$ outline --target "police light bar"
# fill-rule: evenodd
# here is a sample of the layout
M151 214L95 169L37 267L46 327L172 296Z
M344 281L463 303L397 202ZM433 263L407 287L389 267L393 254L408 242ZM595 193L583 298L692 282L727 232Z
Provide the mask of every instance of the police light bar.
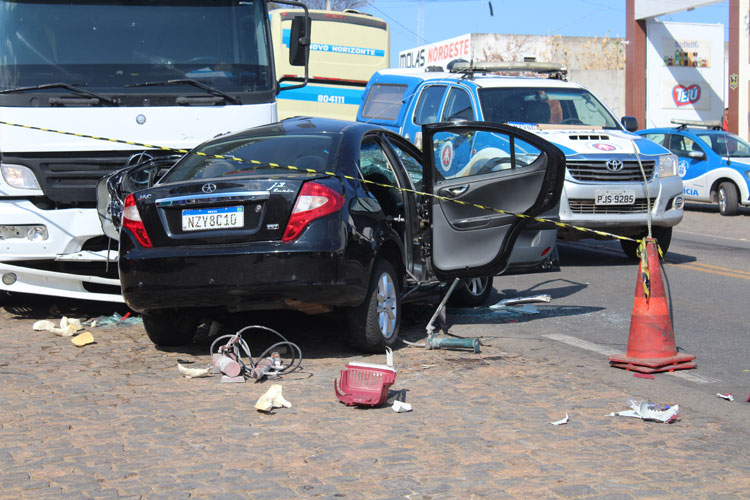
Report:
M682 128L689 126L699 127L703 127L711 129L721 129L722 125L721 121L717 120L708 121L696 120L675 119L671 119L670 123L678 125Z
M476 62L472 63L458 62L451 68L451 72L460 73L491 72L526 72L555 75L563 79L567 73L567 69L558 63L529 61L501 61L499 62Z

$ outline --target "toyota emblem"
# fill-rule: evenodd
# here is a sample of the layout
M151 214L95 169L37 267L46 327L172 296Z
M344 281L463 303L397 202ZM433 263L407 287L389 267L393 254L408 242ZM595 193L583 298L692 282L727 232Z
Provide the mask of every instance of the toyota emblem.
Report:
M614 172L618 172L622 170L623 168L623 163L621 160L617 159L612 159L606 162L606 168L610 171Z
M215 192L217 188L215 184L211 183L207 183L202 186L202 191L205 193L209 194Z

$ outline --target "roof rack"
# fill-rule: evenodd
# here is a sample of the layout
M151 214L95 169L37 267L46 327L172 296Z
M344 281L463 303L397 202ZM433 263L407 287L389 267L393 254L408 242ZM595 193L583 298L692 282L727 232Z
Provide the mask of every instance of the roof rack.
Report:
M705 121L701 120L672 119L670 123L678 125L677 129L684 129L689 126L720 130L722 127L722 122L718 120Z
M567 69L558 63L527 61L501 61L499 62L475 62L471 63L461 62L456 63L449 71L456 73L463 73L470 78L477 72L483 73L494 72L523 72L544 74L548 74L549 78L565 80L567 75Z

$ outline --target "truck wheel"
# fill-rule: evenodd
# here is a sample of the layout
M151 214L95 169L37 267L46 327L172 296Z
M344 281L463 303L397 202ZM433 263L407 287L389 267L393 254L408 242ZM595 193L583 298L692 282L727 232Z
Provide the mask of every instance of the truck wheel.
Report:
M668 251L671 241L673 227L652 226L652 235L657 241L665 257ZM620 240L621 246L628 259L635 262L639 261L639 256L637 255L637 251L639 243L635 241ZM646 236L645 231L642 235L635 237L635 239L640 239Z
M738 196L737 189L733 183L729 182L724 182L720 184L718 192L718 199L719 211L722 216L735 216L738 212Z
M378 259L375 264L371 278L369 289L364 302L350 312L348 320L350 337L353 344L358 348L366 352L377 353L382 353L386 346L391 347L397 342L399 332L401 311L400 292L396 273L391 263L386 260Z
M190 315L178 310L158 310L143 315L144 327L149 338L155 344L161 346L174 346L185 345L191 343L198 327L198 319Z
M492 292L493 286L493 276L485 276L461 281L456 288L449 299L449 303L454 306L465 307L476 307L484 305Z

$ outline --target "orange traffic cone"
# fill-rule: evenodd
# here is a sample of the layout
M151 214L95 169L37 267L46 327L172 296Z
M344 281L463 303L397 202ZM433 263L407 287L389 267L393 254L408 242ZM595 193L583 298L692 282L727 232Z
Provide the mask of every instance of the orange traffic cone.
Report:
M661 271L656 240L647 237L645 247L646 259L642 259L639 270L626 354L609 357L611 366L643 373L652 373L695 368L695 356L677 352L672 324Z

